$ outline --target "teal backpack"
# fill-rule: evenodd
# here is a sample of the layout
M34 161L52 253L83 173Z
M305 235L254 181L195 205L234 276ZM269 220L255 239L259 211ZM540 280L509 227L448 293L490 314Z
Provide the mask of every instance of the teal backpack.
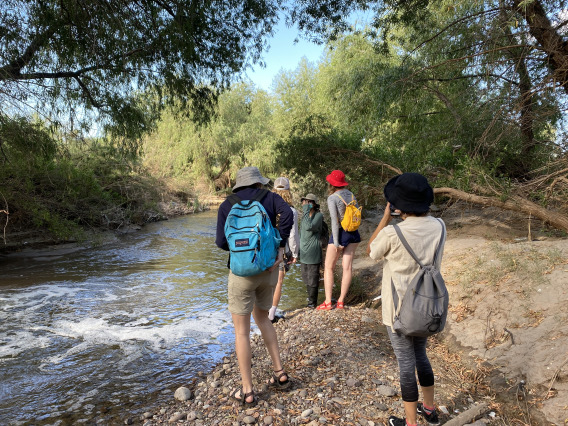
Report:
M230 251L230 269L233 274L244 277L256 275L267 270L274 264L281 239L278 230L274 228L266 211L260 202L270 191L262 189L253 200L243 200L234 193L226 199L233 205L225 222L224 232Z

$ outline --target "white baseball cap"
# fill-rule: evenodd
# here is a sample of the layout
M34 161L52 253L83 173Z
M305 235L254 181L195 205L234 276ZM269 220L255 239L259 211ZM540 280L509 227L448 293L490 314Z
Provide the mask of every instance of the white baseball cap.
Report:
M290 184L289 180L285 177L279 177L275 180L274 184L274 188L278 190L289 190L290 188Z

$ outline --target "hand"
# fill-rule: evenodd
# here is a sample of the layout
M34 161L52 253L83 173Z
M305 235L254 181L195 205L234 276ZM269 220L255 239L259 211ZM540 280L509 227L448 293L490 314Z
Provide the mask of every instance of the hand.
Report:
M297 258L295 257L293 257L290 263L295 264L297 262Z
M383 216L382 220L380 221L384 221L388 224L392 219L393 218L391 214L391 206L390 202L387 202Z
M273 272L283 261L284 257L284 248L279 248L278 250L278 254L274 264L268 270L269 272Z

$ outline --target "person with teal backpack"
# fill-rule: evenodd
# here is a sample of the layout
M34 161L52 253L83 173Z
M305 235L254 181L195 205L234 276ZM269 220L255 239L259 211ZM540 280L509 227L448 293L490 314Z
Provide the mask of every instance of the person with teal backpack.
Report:
M272 303L273 290L278 278L278 265L282 262L285 243L289 236L293 222L293 214L288 204L278 195L263 188L270 180L262 176L257 167L244 167L237 172L236 181L232 194L220 205L217 220L216 245L224 250L229 251L228 306L235 329L235 348L243 385L230 393L231 398L246 406L256 405L257 399L253 390L250 337L250 317L252 313L272 360L274 372L266 383L269 387L279 390L288 388L291 382L282 365L276 332L272 323L267 316ZM277 214L279 217L279 234L275 227Z

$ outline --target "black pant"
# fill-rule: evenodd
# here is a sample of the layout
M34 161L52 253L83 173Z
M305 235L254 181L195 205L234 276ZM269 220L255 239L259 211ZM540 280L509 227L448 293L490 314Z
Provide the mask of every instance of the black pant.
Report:
M302 279L307 286L308 300L308 306L313 307L317 306L317 302L319 286L320 277L319 268L319 264L305 264L301 264Z
M408 402L413 402L418 401L419 396L416 378L416 372L418 375L419 382L422 387L434 386L434 376L432 368L426 353L427 337L411 337L396 333L392 331L391 327L387 326L387 331L399 365L401 392L403 401Z

